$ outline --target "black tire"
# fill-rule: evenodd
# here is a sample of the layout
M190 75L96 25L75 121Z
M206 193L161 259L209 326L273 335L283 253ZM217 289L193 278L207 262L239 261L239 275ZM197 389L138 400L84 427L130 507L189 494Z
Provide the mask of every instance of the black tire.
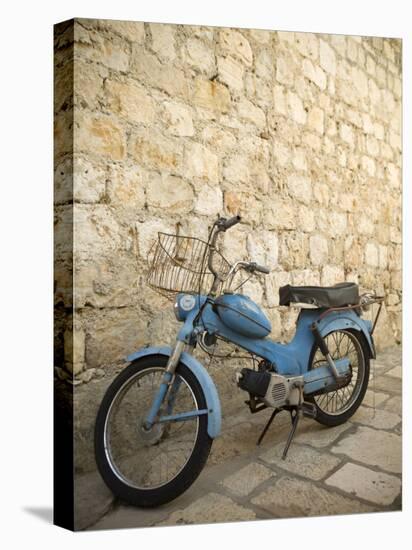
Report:
M198 422L194 445L189 458L179 473L168 482L155 488L137 488L120 479L113 469L106 452L105 441L106 420L111 409L112 402L120 392L121 388L132 378L146 370L160 367L165 368L168 358L161 355L155 355L138 359L125 368L114 380L105 393L97 415L95 427L95 458L100 473L106 484L116 497L130 504L140 507L154 507L171 501L188 489L200 474L207 460L213 441L207 433L207 414L200 415L195 422ZM196 401L198 410L207 408L205 396L201 386L194 374L184 364L179 364L176 370L176 376L180 376L190 389ZM179 424L187 424L193 421L187 421ZM149 447L156 446L157 442Z
M305 396L305 400L314 404L316 408L316 421L323 425L331 427L345 423L356 411L361 404L367 390L369 380L370 368L370 354L368 346L364 336L361 332L350 329L333 331L326 335L329 350L333 359L337 359L346 355L340 355L333 350L329 344L328 340L333 340L337 334L343 334L350 338L356 348L359 364L357 368L357 373L361 370L362 376L356 389L356 396L352 391L352 397L348 399L346 406L340 408L342 412L339 413L339 409L333 413L326 411L323 403L329 399L333 400L333 396L336 392L331 392L317 396ZM315 357L320 357L321 353L315 342L312 348L310 356L308 369L311 370L316 367ZM350 384L347 387L336 391L344 393L349 392ZM323 363L326 361L322 355L322 357Z

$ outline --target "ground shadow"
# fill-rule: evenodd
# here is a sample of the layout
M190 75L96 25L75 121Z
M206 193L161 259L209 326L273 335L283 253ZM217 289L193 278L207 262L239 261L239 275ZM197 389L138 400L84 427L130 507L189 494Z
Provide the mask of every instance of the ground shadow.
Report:
M51 524L53 523L53 509L50 507L41 507L31 506L29 507L24 507L23 510L28 513L31 514L48 523Z

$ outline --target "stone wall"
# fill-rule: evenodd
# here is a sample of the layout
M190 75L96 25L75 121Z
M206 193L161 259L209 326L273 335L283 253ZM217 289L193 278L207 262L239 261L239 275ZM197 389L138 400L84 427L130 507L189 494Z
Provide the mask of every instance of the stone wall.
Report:
M345 280L358 282L364 288L386 293L385 306L376 340L381 347L401 340L401 40L350 36L79 19L74 22L74 48L72 26L63 26L55 41L56 84L55 103L56 151L55 164L56 264L56 362L85 382L144 344L172 341L176 328L170 304L144 284L147 251L159 230L205 237L217 214L242 215L242 224L227 233L224 250L230 261L249 258L272 268L270 276L248 283L245 290L263 307L272 321L275 338L285 339L293 332L296 309L278 308L278 287L286 283L330 285ZM66 265L71 241L64 236L74 223L74 319L72 311L72 281Z

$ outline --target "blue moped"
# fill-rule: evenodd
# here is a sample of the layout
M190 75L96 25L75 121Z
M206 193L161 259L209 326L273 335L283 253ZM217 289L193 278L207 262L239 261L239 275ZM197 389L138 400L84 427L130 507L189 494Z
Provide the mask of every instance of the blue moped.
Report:
M149 256L148 285L173 298L175 316L182 324L173 347L145 347L126 357L129 363L108 387L99 409L95 427L95 454L98 467L105 482L117 497L136 506L156 506L172 500L189 488L205 466L214 439L219 435L221 427L221 406L216 387L206 369L193 355L196 345L209 352L219 339L245 350L253 360L253 368L242 368L236 375L237 385L248 394L247 404L253 414L270 407L273 411L257 442L259 445L277 413L283 410L289 411L292 424L283 454L285 458L301 415L308 416L327 426L335 426L348 420L361 404L368 386L370 361L376 357L372 336L384 298L371 294L360 295L355 283L341 283L331 287L299 287L287 285L279 289L280 305L301 304L294 337L288 344L276 343L270 339L271 324L259 306L245 295L236 292L235 283L239 274L269 274L269 269L254 262L239 261L230 266L217 247L218 237L241 220L237 215L230 219L218 218L212 226L207 241L191 237L161 233ZM373 304L379 304L374 322L364 319L361 314Z

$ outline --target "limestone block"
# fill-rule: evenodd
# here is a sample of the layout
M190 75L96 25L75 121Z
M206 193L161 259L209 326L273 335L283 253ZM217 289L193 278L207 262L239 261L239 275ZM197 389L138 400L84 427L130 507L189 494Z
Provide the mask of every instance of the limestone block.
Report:
M369 265L373 267L378 267L379 265L379 258L378 247L373 243L367 243L365 249L365 262Z
M203 185L198 192L194 210L197 213L202 215L213 216L217 215L223 212L223 194L220 188L216 186Z
M374 77L376 72L376 64L373 58L369 55L367 55L366 60L366 71L368 72L370 76Z
M219 81L225 84L230 88L236 91L241 91L243 88L244 82L243 84L244 69L241 63L237 62L236 60L231 57L224 57L218 56L217 61L218 75Z
M386 269L388 265L388 250L387 246L381 245L379 245L379 265L380 269Z
M73 200L73 160L71 156L63 158L59 163L56 159L54 174L54 203L55 205L67 203Z
M139 130L132 132L129 143L129 151L133 159L142 165L155 170L163 170L179 173L181 172L183 145L179 140L165 137L158 131L153 128L150 132Z
M291 283L291 278L288 272L284 271L277 271L273 270L270 274L265 277L265 291L266 299L268 306L272 308L279 306L279 288L286 285Z
M151 23L149 26L152 39L152 49L162 60L171 61L176 58L175 45L175 26L161 23Z
M125 38L130 42L134 42L140 44L144 42L145 37L144 22L108 20L102 19L98 20L94 19L80 19L79 21L88 28L110 31L115 33Z
M324 132L324 111L317 107L313 107L308 114L308 118L307 122L309 127L317 132L322 135Z
M113 120L112 117L101 115L96 115L77 112L75 116L75 126L73 134L75 152L81 152L100 155L113 160L121 160L125 157L126 151L125 130Z
M290 201L277 198L274 198L271 202L267 201L265 204L265 227L272 229L282 229L287 230L294 229L295 225L295 212L293 207L290 203Z
M323 69L327 72L332 75L336 75L336 58L335 54L333 50L328 43L321 39L319 42L320 46L320 64Z
M343 57L345 57L346 53L346 36L344 35L332 34L330 35L329 36L330 40L333 47L337 52L339 54Z
M297 50L304 56L309 58L313 60L317 60L319 53L319 41L316 35L311 33L301 33L295 32L295 42Z
M351 148L353 148L355 144L355 139L353 129L348 125L344 123L343 122L340 126L339 131L340 136L342 140L348 144Z
M253 124L259 128L259 129L263 129L266 125L266 119L264 111L245 98L242 98L238 104L238 112L240 117Z
M188 212L192 209L194 197L194 193L191 185L180 177L167 174L161 174L153 173L148 179L146 195L147 204L152 207L172 212L181 213Z
M270 269L276 267L278 259L278 238L276 232L272 231L262 231L260 232L255 232L248 235L247 240L247 248L249 256L252 260L259 264L266 266Z
M288 232L282 236L280 249L279 262L283 267L285 269L305 268L308 264L308 236L302 233Z
M256 224L260 223L263 209L263 205L255 200L254 195L248 192L228 191L224 193L224 205L228 214L232 215L239 215L249 224ZM253 209L249 208L252 203L255 205Z
M298 96L298 95L288 90L287 96L288 112L292 119L299 124L306 124L307 115L304 109L302 101Z
M98 102L103 96L103 86L104 80L108 75L108 71L106 67L85 62L85 61L78 59L74 65L73 76L73 90L74 100L77 105L80 101L83 107L86 106L90 109L98 108ZM67 82L64 91L70 91Z
M194 136L194 129L191 109L185 105L172 101L165 101L162 106L164 110L164 122L169 133L176 136Z
M314 65L309 59L304 59L302 65L303 75L315 84L319 89L324 90L326 89L327 80L326 76L324 72L318 65Z
M368 175L372 177L375 175L376 171L376 167L375 163L373 159L367 156L363 155L361 159L361 164L362 168Z
M199 143L188 143L185 148L184 159L186 177L191 178L198 178L209 181L212 183L218 183L219 179L219 172L218 157L207 148Z
M292 284L298 286L320 286L320 279L319 274L317 270L307 269L302 269L298 270L292 270L291 275ZM290 276L289 277L289 283L290 281Z
M79 202L91 203L98 202L104 197L107 173L104 166L92 163L90 160L84 157L76 157L73 161L73 185L74 199ZM70 188L70 181L67 179L66 185ZM67 175L69 179L71 175L68 170Z
M162 232L176 234L176 229L174 224L167 219L151 218L153 219L143 222L137 224L139 256L146 258L151 247L158 237L158 232Z
M357 62L358 56L358 48L357 44L354 40L349 37L348 36L347 43L347 57L353 62Z
M235 147L237 142L236 139L231 132L222 129L218 127L212 126L206 126L202 132L202 140L213 148L218 151L231 152Z
M368 154L372 156L373 157L375 157L379 155L379 146L378 142L374 136L368 135L366 141L366 147Z
M239 59L248 66L251 66L253 59L253 53L249 43L243 34L238 31L230 29L222 29L219 34L219 42L221 49Z
M275 142L273 148L273 153L274 159L277 165L283 166L287 165L291 158L291 150L280 142Z
M215 69L215 58L213 48L205 44L205 42L197 38L188 38L186 45L186 51L185 60L193 67L208 75L212 75Z
M85 363L85 333L83 329L75 324L74 330L67 329L64 333L64 351L65 365L66 369L74 375L78 374L84 369Z
M174 98L179 97L186 99L189 97L189 84L187 79L183 70L169 63L164 64L159 61L155 55L147 52L140 46L134 46L132 56L132 65L130 73L132 77L137 77L141 83L161 90L165 92L170 96Z
M287 187L290 194L293 198L308 205L312 197L312 187L311 182L308 177L293 174L287 177Z
M249 34L252 38L254 40L260 44L266 44L270 43L273 37L274 33L271 31L264 30L258 29L251 29L250 31L249 29Z
M315 213L310 206L299 205L299 208L297 209L299 225L300 225L302 231L305 232L310 233L314 231L316 227L315 217Z
M129 65L129 57L128 45L121 38L114 36L108 38L101 33L87 30L76 21L74 27L74 36L75 44L74 48L75 54L79 53L84 57L88 59L102 64L114 70L122 72L127 72Z
M275 112L282 114L286 114L287 110L286 103L286 98L285 91L284 87L279 85L275 85L273 89L273 96L274 106Z
M135 80L130 80L123 82L108 80L105 83L105 89L107 96L107 103L109 110L125 118L130 122L135 123L140 123L148 125L154 121L155 113L155 104L149 93L143 87L138 85Z
M345 280L344 270L341 266L331 265L326 265L322 268L321 279L321 286L332 286L338 283L344 282Z
M328 253L328 243L326 238L321 235L312 235L309 240L310 246L310 258L313 265L323 265L327 261Z
M197 78L195 82L193 95L192 99L194 104L205 109L218 112L226 113L229 109L231 100L229 91L226 86L216 81L205 80L201 78Z
M134 306L129 308L107 308L100 310L94 311L89 318L84 320L87 335L86 346L86 357L87 365L92 368L110 364L120 360L124 360L127 355L143 346L146 342L147 314L143 313L138 307Z

